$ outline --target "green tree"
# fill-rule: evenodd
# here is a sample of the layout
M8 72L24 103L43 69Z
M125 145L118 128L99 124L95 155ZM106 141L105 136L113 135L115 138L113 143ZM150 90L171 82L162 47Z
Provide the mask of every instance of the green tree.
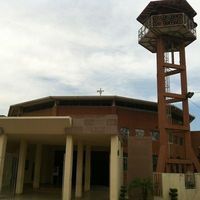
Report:
M142 199L143 200L147 200L150 193L151 195L153 192L153 184L151 178L135 178L129 185L128 189L130 196L134 188L137 189L139 189L141 193Z

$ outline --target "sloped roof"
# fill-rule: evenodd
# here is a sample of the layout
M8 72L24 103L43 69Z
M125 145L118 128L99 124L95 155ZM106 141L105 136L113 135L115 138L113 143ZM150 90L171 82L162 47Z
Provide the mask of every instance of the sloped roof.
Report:
M53 105L58 104L56 105L77 106L112 106L113 104L117 106L122 107L152 112L157 112L157 103L155 102L138 99L131 98L119 96L50 96L42 98L41 98L30 101L25 102L13 105L11 105L9 111L8 116L17 116L15 114L18 109L21 108L26 111L30 112L33 110L38 110L43 109L46 107L53 107ZM182 115L182 110L174 106L172 106L172 113L177 116L181 117ZM190 115L190 121L194 120L194 116Z
M131 107L134 105L142 106L148 110L152 110L152 111L157 109L157 103L153 102L125 97L119 96L49 96L47 97L41 98L13 105L11 105L9 111L9 115L12 115L12 111L16 108L20 107L25 109L31 107L38 107L38 108L48 104L49 106L53 106L56 102L57 105L61 105L88 106L112 106L113 102L117 102L120 106Z
M173 13L185 13L191 20L197 14L196 12L186 0L162 0L158 1L151 1L142 12L138 17L137 19L140 23L144 24L148 18L152 15L164 14Z

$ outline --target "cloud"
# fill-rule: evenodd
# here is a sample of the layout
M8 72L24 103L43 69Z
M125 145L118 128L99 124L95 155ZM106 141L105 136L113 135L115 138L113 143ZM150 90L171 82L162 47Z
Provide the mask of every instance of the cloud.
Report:
M104 95L118 95L149 100L156 100L156 60L155 55L145 50L142 46L138 45L137 39L138 30L141 25L135 20L148 2L142 0L137 2L130 0L119 1L113 0L61 0L57 1L49 0L7 0L5 1L0 1L0 22L1 26L0 39L0 63L1 67L0 80L0 114L6 114L10 105L24 101L51 95L97 95L96 90L101 87L105 89ZM191 89L200 90L198 85L199 56L200 46L198 41L187 48L188 77L188 82ZM198 11L200 4L198 1L192 0L189 2ZM200 18L198 16L194 19L198 22ZM199 27L197 32L199 37L200 32ZM194 102L199 102L197 97ZM176 80L174 83L176 87Z

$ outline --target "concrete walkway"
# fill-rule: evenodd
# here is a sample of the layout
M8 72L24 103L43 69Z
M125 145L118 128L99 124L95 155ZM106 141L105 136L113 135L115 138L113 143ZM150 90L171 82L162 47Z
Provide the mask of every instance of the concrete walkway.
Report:
M96 188L92 188L92 190L90 192L84 193L84 197L80 199L83 200L109 200L109 188L103 187L94 187ZM73 199L75 199L74 197Z
M60 200L62 199L61 190L62 189L52 188L41 188L40 190L36 191L31 190L29 189L24 192L24 194L20 195L15 195L15 196L7 194L3 195L0 196L0 199L9 200ZM109 200L109 188L103 187L93 187L90 192L84 193L83 198L79 198L78 200ZM71 199L75 200L76 198L74 197ZM74 190L73 193L74 195Z

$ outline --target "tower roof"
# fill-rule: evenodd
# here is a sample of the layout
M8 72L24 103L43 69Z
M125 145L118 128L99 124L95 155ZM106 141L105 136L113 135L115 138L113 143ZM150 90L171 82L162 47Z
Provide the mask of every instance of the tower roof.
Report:
M138 17L137 19L140 23L144 24L148 18L152 15L166 14L173 13L184 13L191 19L197 14L196 12L190 5L186 0L161 0L159 1L151 1L142 12Z

